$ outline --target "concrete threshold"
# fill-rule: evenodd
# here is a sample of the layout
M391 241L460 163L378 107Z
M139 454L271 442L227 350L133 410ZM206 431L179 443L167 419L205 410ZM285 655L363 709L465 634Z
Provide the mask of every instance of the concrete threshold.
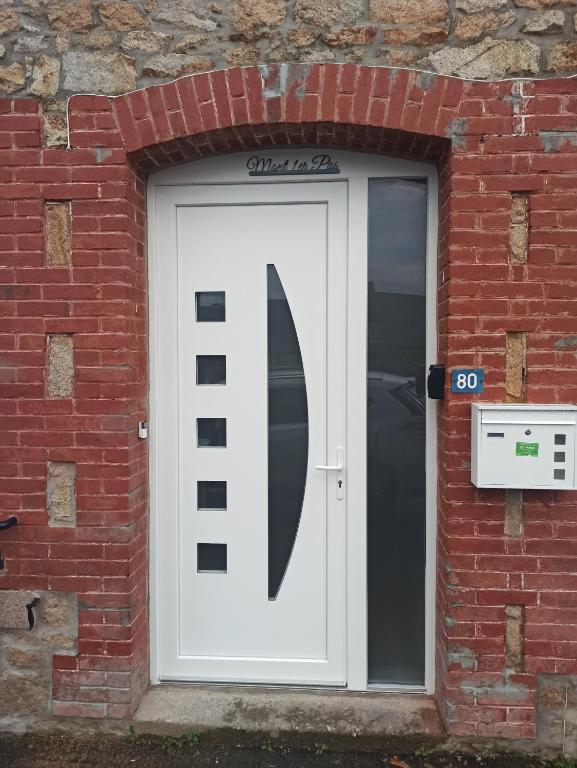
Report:
M175 733L217 731L235 731L247 733L266 733L278 736L285 734L321 734L340 737L360 737L368 740L391 737L441 739L444 732L435 700L428 695L413 693L359 692L333 690L168 684L151 687L145 696L132 722L138 731L150 733Z

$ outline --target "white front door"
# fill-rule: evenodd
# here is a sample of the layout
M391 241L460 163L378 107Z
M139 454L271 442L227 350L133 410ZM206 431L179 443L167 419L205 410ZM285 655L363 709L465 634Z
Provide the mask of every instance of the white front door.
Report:
M159 372L156 404L159 448L158 504L154 549L157 560L159 679L346 685L346 362L347 184L334 182L164 186L157 190L155 211L157 290L156 364ZM343 463L343 471L325 468Z

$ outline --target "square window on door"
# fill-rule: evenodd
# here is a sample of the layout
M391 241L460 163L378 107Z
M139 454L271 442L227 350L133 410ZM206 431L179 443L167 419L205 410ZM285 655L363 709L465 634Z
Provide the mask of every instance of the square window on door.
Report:
M227 485L226 481L197 481L197 508L200 510L227 510Z
M227 573L227 544L203 543L197 543L197 572L206 572Z
M197 385L226 385L226 355L196 355L196 381Z
M196 314L196 322L225 322L225 291L214 291L212 292L195 292Z
M226 418L197 418L197 447L226 447Z
M566 435L564 434L555 434L554 443L556 445L565 445L566 443Z

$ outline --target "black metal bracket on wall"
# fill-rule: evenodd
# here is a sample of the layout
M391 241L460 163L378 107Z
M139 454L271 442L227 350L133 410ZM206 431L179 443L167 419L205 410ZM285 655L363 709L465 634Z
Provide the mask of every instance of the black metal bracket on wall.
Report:
M10 528L14 526L18 523L18 518L15 516L11 516L5 520L0 522L0 530L5 530ZM0 553L0 570L4 570L5 560L4 555Z
M26 604L28 622L30 631L33 629L35 621L35 615L33 610L40 602L40 597L35 596L30 603Z
M434 364L429 366L429 370L427 378L427 394L430 399L439 400L443 400L445 396L446 365Z

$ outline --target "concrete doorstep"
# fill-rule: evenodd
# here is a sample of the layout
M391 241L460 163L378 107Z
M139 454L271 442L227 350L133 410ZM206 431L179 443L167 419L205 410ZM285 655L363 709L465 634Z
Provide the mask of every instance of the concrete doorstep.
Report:
M277 688L186 685L163 684L151 688L146 694L133 722L139 733L178 733L228 730L251 733L288 734L314 734L343 737L358 737L371 740L380 738L403 737L439 740L443 738L443 728L434 698L421 694L399 694Z

